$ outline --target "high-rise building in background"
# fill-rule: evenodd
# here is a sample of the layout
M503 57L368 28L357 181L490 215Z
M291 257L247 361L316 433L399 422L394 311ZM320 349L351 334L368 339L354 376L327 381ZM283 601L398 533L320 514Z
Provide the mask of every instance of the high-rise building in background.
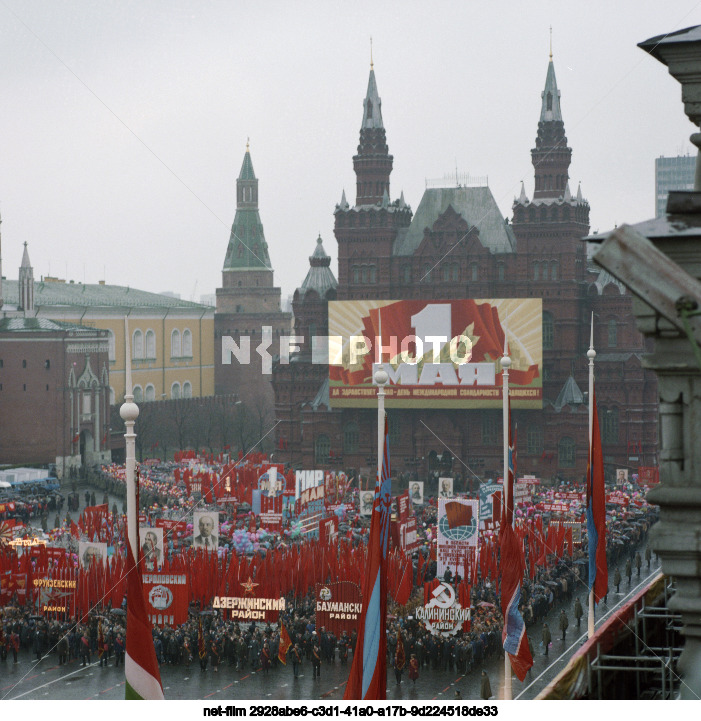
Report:
M669 190L693 190L696 161L696 156L687 154L682 156L665 157L661 156L655 159L655 189L656 217L661 217L665 214Z

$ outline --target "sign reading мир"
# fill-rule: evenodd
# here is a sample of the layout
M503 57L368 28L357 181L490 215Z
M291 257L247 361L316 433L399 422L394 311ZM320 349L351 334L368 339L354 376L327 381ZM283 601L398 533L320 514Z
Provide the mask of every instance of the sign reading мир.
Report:
M509 374L511 403L514 408L542 408L542 299L463 299L434 301L420 300L333 301L329 303L329 391L331 407L373 407L376 403L376 388L372 385L373 372L382 367L390 379L385 391L387 407L482 408L501 408L502 382L500 360L503 355L505 334L512 363Z

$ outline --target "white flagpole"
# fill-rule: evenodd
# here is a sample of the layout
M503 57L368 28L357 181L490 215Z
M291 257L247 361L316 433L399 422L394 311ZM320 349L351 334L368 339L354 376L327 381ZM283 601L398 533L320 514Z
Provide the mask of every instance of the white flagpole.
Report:
M589 360L589 456L587 484L589 491L589 498L591 494L591 475L593 428L594 396L594 359L596 355L593 344L594 325L593 324L593 311L591 317L590 343L590 347L587 352L587 356ZM595 631L595 615L594 592L592 587L589 594L588 636L588 638L592 638ZM589 539L590 544L592 539Z
M127 509L127 536L134 558L137 559L138 539L138 512L136 499L135 458L135 443L136 435L134 431L135 422L139 414L139 408L134 402L131 372L131 361L130 340L128 324L128 319L125 315L125 400L120 409L120 416L124 420L126 429L125 438Z
M381 484L384 448L385 392L385 386L390 378L384 369L379 369L373 374L374 381L378 386L378 460L377 483ZM379 363L383 363L382 350L381 309L378 309L379 333L379 340L380 348Z
M503 375L503 469L503 488L502 492L504 501L504 513L501 520L501 524L505 522L505 514L510 502L509 495L509 464L508 460L509 450L509 370L511 362L508 352L507 341L505 332L504 354L501 360L501 364ZM505 669L504 700L512 700L512 671L509 654L505 652L504 656L505 660Z

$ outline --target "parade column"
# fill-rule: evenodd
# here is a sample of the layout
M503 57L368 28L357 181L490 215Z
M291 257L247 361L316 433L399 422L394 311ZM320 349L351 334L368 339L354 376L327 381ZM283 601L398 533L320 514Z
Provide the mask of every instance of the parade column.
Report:
M134 558L138 558L138 512L136 496L135 463L135 443L136 435L134 431L135 422L139 414L139 408L134 402L131 373L131 359L129 330L127 317L125 317L125 400L120 409L120 416L124 420L126 431L125 436L127 513L127 536Z

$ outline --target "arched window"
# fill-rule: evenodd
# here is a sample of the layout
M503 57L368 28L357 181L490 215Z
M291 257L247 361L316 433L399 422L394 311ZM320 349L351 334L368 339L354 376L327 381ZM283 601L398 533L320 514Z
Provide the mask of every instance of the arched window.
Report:
M191 382L187 381L183 383L182 392L183 399L184 398L192 398L192 387Z
M556 261L551 263L550 274L551 280L557 280L558 276L558 264Z
M412 282L411 281L411 266L407 265L406 264L403 268L403 282L408 283Z
M504 281L505 277L505 268L504 263L498 263L497 268L498 276L498 280L500 281Z
M542 316L543 320L543 350L551 350L554 346L554 326L553 317L551 313L544 311Z
M107 335L108 343L108 357L109 361L116 361L115 337L114 333L110 330L108 330L108 337Z
M114 389L110 386L109 391L109 399L110 405L115 405L115 393Z
M569 437L564 437L560 439L558 447L558 466L562 468L570 468L575 466L576 456L576 445L574 440Z
M154 385L149 383L145 388L144 393L144 401L150 402L155 400L155 389Z
M537 281L538 279L539 281L540 269L540 265L538 262L534 262L533 267L533 279Z
M368 281L368 267L364 265L362 266L361 267L361 282L365 285Z
M352 266L352 271L353 283L358 284L360 281L360 271L358 266Z
M140 385L136 385L133 389L134 402L139 403L139 402L143 402L143 391Z
M544 261L541 265L542 280L547 280L548 278L548 263Z
M132 341L132 359L139 360L143 358L143 336L142 331L137 329L133 332Z
M174 382L171 387L171 398L174 399L180 399L181 397L181 387L179 383L178 382Z
M181 335L178 329L173 329L171 336L171 358L178 358L182 356L181 339Z
M603 443L608 444L617 444L619 439L619 409L615 407L613 408L601 408L602 413L603 437Z
M369 267L369 282L372 284L376 283L376 266L373 265Z
M544 447L544 438L543 427L538 425L529 425L527 431L527 454L539 456L542 455Z
M615 319L610 319L608 322L608 347L612 348L617 346L617 324Z
M155 332L149 329L146 333L146 358L152 359L156 359L156 339Z
M327 435L322 434L317 437L315 444L315 462L318 464L327 464L329 460L330 450L330 441Z
M343 448L344 454L350 454L357 453L359 445L359 429L357 423L353 422L345 424L344 431L344 443Z
M182 337L182 353L184 357L192 357L192 332L188 329L184 329Z
M426 263L423 267L421 282L426 283L431 283L431 266Z
M479 271L478 268L478 264L476 263L472 263L471 266L471 280L474 282L478 280Z

